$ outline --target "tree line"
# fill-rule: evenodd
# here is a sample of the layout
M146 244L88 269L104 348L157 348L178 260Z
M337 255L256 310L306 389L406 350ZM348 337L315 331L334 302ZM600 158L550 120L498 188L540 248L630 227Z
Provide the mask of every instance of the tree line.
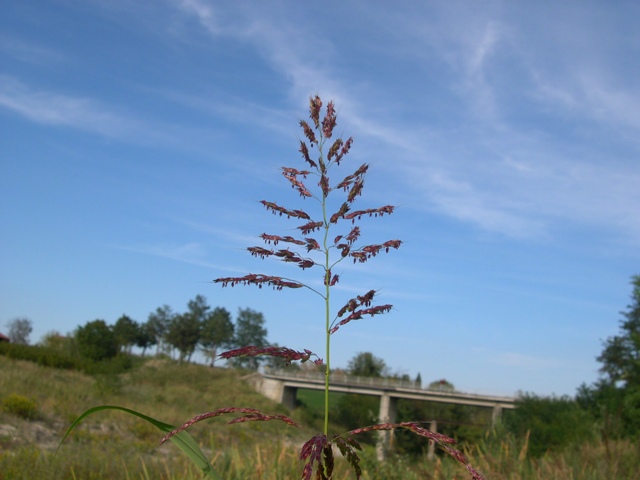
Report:
M267 346L267 331L263 314L249 308L240 308L234 322L231 313L223 307L211 307L204 296L198 295L187 303L187 310L181 313L174 312L170 306L164 305L149 314L146 322L137 322L124 313L112 326L102 319L90 321L75 330L71 339L80 355L95 361L112 358L120 354L132 353L134 347L142 348L142 356L148 349L156 347L156 354L166 354L173 357L175 353L180 361L191 361L195 351L200 351L212 366L220 350L247 345ZM256 370L261 359L255 358L239 357L232 359L233 366ZM56 342L69 340L54 332L46 335L42 343L47 346L55 346Z

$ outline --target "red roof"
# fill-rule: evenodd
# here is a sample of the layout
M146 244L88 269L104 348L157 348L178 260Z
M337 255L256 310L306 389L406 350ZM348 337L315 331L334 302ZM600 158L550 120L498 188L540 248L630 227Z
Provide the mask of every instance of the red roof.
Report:
M9 342L10 341L9 337L5 336L4 334L0 333L0 341L5 341Z

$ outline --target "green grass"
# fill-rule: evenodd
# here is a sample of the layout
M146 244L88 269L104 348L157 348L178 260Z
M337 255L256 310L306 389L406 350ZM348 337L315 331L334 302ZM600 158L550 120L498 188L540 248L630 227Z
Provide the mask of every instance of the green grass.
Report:
M118 405L136 410L171 424L179 424L197 414L227 406L252 407L271 412L288 414L305 425L319 404L318 391L300 390L299 397L308 407L291 412L254 392L235 371L194 365L180 365L171 361L150 360L122 375L90 376L71 370L59 370L24 361L12 360L0 355L0 399L13 395L25 396L35 402L39 414L33 420L5 411L0 412L0 480L55 479L202 479L204 475L171 443L157 447L162 434L152 425L122 412L100 412L86 418L64 443L54 460L53 453L69 425L86 409L105 404ZM640 450L632 441L586 443L572 446L562 452L550 452L535 460L528 457L526 439L515 439L502 434L492 434L470 447L466 453L474 466L491 479L526 480L559 479L590 480L614 478L640 480ZM190 430L216 469L227 480L245 479L280 480L300 478L301 466L297 458L301 444L318 431L318 424L301 430L275 422L261 422L227 426L224 417L194 425ZM439 457L434 461L394 455L382 464L376 461L374 447L366 447L362 455L364 480L392 480L469 478L463 467L449 458ZM338 458L335 479L354 478L343 460Z
M69 370L58 370L0 356L0 398L16 395L32 398L38 407L39 421L29 421L3 410L0 415L0 478L43 478L45 466L52 458L52 453L72 421L85 411L98 405L117 405L133 409L174 425L183 423L195 415L227 406L253 407L274 413L288 413L284 407L261 396L240 380L236 371L153 360L125 374L93 377ZM162 435L156 428L137 418L120 412L99 412L85 419L64 443L53 465L50 478L126 478L122 472L140 471L143 464L153 479L166 472L191 472L178 450L170 444L156 448ZM252 450L259 444L299 445L311 434L276 422L259 422L227 426L224 417L194 425L190 430L211 457L234 450ZM39 448L33 448L37 436L44 441ZM193 469L194 478L200 478L198 471Z
M300 405L308 409L313 412L319 412L321 413L324 407L324 391L318 390L297 389L296 398ZM335 405L335 404L339 398L345 395L344 393L336 392L330 392L329 396L331 405Z

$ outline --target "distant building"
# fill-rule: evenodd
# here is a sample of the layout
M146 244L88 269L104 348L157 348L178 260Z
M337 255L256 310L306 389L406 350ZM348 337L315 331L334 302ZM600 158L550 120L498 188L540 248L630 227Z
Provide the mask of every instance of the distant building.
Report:
M4 334L0 333L0 342L10 342L10 341L9 337L5 336Z

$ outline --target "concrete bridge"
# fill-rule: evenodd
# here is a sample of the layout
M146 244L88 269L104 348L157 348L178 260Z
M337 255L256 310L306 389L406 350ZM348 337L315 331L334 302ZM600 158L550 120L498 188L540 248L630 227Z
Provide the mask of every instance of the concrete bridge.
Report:
M413 381L388 378L359 377L336 373L331 375L330 391L354 394L380 396L379 422L396 423L398 398L461 405L467 405L492 409L492 426L498 420L503 409L513 409L515 398L423 389L420 385ZM321 372L268 369L261 374L257 373L246 377L246 380L253 384L257 391L268 397L293 409L296 405L296 395L298 389L324 390L324 376ZM393 432L381 431L381 441L379 445L379 457L382 458L384 450L389 447ZM429 426L432 431L436 431L437 427L434 419ZM433 455L433 445L430 445L430 455Z

